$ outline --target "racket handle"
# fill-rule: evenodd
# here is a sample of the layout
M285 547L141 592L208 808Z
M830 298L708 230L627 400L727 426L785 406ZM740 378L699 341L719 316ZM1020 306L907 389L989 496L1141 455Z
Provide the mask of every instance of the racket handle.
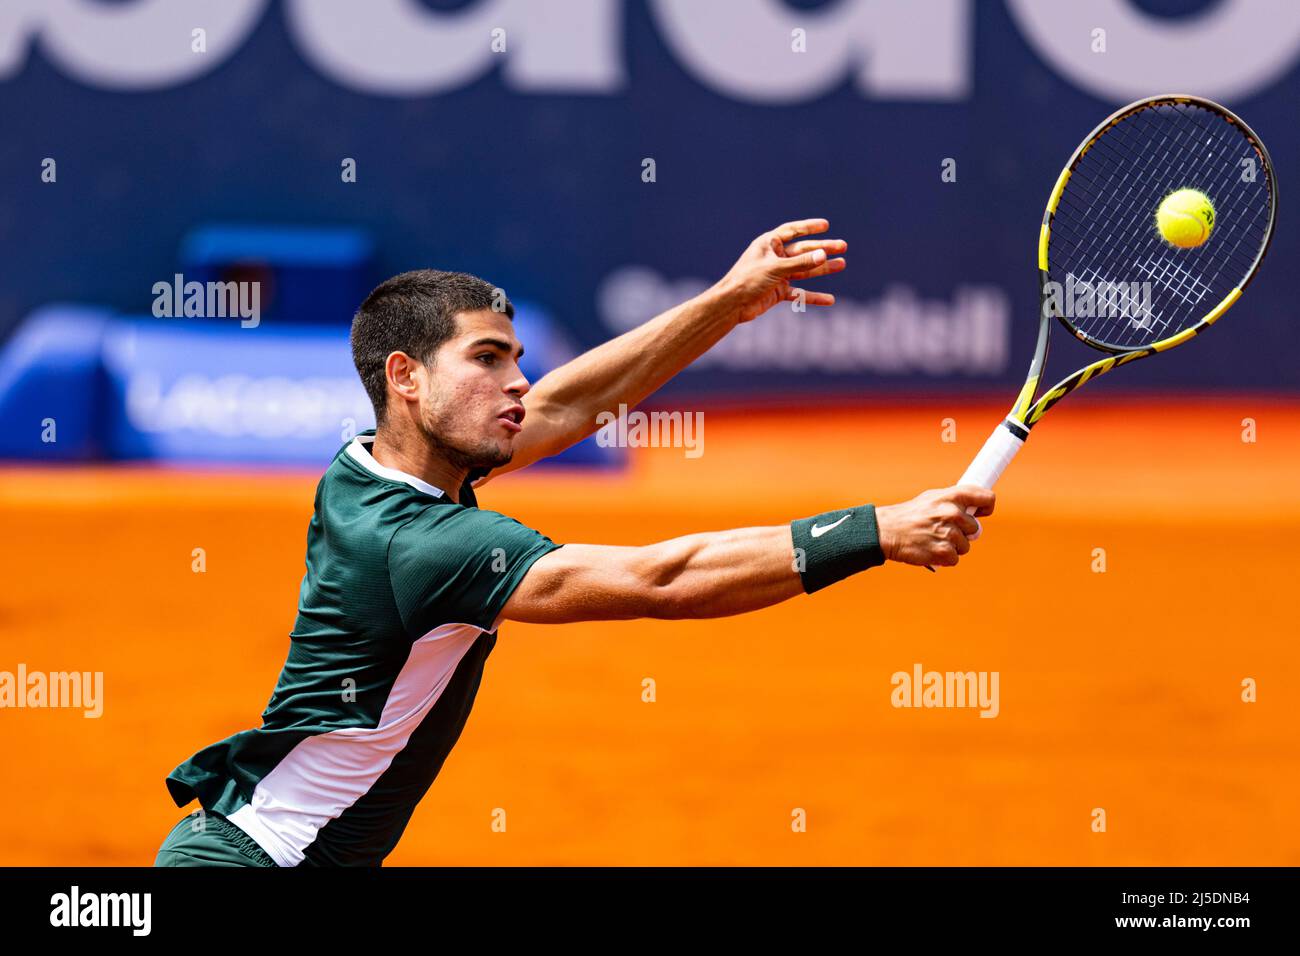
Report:
M974 485L991 490L1005 469L1024 444L1024 439L1014 432L1005 419L995 429L957 483ZM982 531L977 520L977 531L968 538L972 541L978 539ZM972 516L977 509L972 505L967 510ZM933 567L927 566L929 570L934 571Z
M1024 444L1024 439L1015 434L1005 421L999 424L961 478L957 484L972 484L987 489L992 489L1007 466Z

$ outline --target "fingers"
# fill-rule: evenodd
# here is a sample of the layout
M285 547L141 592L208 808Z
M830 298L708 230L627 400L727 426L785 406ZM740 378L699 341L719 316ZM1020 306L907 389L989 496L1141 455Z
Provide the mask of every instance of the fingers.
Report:
M800 236L809 235L824 232L829 228L828 220L820 218L787 222L777 227L773 232L783 243Z
M819 248L799 255L782 258L776 265L775 273L787 279L801 273L810 273L823 266L827 261L827 253Z
M963 533L954 528L948 528L946 540L936 546L932 563L947 566L953 566L957 565L959 558L968 554L972 548L971 540Z
M805 290L791 287L785 295L785 299L792 301L798 299L802 293L805 305L830 306L835 304L835 298L833 294Z
M800 255L780 259L775 266L774 274L788 280L793 279L806 279L841 271L846 267L846 261L842 258L827 259L826 250L818 248Z
M979 532L980 526L975 517L963 509L958 508L951 520L953 525L966 535L974 535Z
M957 566L960 556L956 548L950 544L946 544L936 549L928 563L934 565L946 567Z
M828 255L845 253L847 249L847 241L838 239L826 239L824 240L805 240L793 243L785 244L784 251L787 256L797 256L820 248Z
M958 556L967 554L971 550L970 536L977 533L979 526L975 518L959 507L951 504L944 507L942 514L940 534L944 543L940 548L952 547Z
M962 485L931 493L935 495L932 514L931 564L943 566L955 566L960 558L970 552L973 542L979 538L982 528L976 516L991 514L993 510L994 492L974 485Z
M994 491L974 485L967 484L956 486L950 490L949 499L963 508L974 507L976 516L987 516L993 513L996 497Z
M789 272L782 270L782 276L788 280L803 280L842 271L846 268L846 261L842 258L833 258L825 261L820 265L810 270Z
M846 267L846 261L842 258L829 258L834 254L841 254L847 251L847 242L839 239L807 240L789 244L784 247L785 262L781 263L780 274L786 279L806 279L841 271Z

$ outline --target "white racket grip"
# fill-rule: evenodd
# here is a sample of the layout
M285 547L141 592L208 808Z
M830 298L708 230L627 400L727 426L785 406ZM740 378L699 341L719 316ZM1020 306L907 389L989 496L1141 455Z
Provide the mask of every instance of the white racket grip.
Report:
M1012 432L1004 423L1000 423L996 428L960 479L958 484L970 484L991 490L1005 469L1024 444L1024 440ZM970 539L976 540L982 531L981 527ZM973 514L976 509L972 505L967 512Z

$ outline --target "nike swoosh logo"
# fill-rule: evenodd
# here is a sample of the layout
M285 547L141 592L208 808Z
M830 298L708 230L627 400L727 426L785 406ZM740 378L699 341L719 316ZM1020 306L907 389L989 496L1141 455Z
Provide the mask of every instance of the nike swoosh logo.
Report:
M852 513L845 515L830 525L825 526L821 526L814 524L810 530L812 538L817 538L830 531L851 517Z

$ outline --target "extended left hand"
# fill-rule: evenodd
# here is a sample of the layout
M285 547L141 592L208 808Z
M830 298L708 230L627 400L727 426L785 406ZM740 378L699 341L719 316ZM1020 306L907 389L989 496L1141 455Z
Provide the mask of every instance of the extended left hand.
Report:
M847 242L836 239L808 239L796 241L800 237L826 232L830 225L824 218L788 222L754 239L718 285L738 308L740 322L750 321L780 302L802 298L809 305L828 306L834 304L834 296L828 293L812 292L792 287L791 282L839 272L847 267L844 259L829 256L847 251Z

